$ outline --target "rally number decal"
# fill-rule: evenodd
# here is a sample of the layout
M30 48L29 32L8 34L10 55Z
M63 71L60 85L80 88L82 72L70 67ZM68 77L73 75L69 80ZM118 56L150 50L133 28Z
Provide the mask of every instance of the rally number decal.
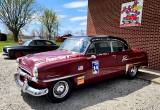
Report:
M94 74L98 74L99 72L99 61L95 60L97 61L92 61L92 73Z

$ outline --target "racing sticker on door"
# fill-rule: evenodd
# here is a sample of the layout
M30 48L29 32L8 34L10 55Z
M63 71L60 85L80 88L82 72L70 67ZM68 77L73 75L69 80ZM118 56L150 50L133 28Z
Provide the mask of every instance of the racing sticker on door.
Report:
M98 74L99 72L99 61L97 59L96 61L92 61L92 73L94 74Z

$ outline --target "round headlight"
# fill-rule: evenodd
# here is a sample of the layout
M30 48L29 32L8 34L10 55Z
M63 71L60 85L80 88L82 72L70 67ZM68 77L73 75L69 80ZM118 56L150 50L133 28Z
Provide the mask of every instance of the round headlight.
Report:
M18 57L16 60L17 63L20 63L20 59Z
M33 69L33 75L34 77L38 77L38 68L35 66Z

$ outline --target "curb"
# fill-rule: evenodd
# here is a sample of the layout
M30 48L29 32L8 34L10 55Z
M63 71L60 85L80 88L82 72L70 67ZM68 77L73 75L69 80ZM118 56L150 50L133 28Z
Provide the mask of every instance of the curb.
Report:
M142 79L148 81L150 81L157 84L160 84L160 71L148 69L140 69L139 72L138 76L137 77L137 78Z

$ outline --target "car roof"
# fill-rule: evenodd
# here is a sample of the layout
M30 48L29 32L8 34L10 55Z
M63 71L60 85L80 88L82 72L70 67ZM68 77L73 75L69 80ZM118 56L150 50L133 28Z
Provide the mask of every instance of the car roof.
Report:
M73 36L70 38L77 38L83 40L88 40L92 42L97 41L110 40L119 40L123 42L127 45L128 45L126 41L123 39L122 38L109 35L93 35L91 36Z
M34 39L31 41L49 41L51 40L39 39Z

